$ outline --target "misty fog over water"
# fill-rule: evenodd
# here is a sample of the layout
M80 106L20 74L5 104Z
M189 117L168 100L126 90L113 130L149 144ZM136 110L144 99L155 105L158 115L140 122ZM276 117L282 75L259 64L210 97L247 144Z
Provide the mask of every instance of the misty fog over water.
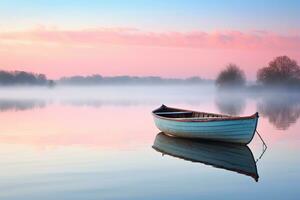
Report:
M95 107L108 106L141 106L146 105L154 108L164 104L168 105L185 104L201 107L202 104L213 104L216 108L215 112L232 115L249 115L253 113L245 113L245 109L247 102L254 101L256 105L252 112L258 111L263 116L269 119L271 123L275 125L278 129L286 129L291 124L295 123L300 116L300 94L290 91L283 91L278 97L278 91L271 90L267 93L250 94L244 91L220 91L212 84L206 85L182 86L92 86L94 87L80 86L73 87L63 86L53 88L41 87L4 87L0 88L0 112L13 110L18 111L34 109L40 109L52 105L81 106ZM210 110L202 110L208 112Z

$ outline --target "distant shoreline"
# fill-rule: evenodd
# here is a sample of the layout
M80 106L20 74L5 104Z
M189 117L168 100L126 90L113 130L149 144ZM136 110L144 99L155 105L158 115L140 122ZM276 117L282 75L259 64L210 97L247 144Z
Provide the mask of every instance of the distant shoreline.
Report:
M74 75L76 76L63 77L57 80L51 80L47 78L45 74L37 74L32 72L18 71L6 71L0 70L0 86L48 86L53 87L56 85L82 86L113 85L184 85L205 84L214 83L215 80L205 79L195 76L183 79L179 78L164 78L157 76L115 76L107 77L97 74L86 76Z

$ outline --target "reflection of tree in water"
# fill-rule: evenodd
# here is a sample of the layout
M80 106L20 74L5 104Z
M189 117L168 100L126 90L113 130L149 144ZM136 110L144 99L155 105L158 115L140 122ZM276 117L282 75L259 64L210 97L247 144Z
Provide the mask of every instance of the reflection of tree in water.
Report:
M41 108L46 106L46 102L42 100L30 99L23 100L9 99L0 99L0 112L2 112L12 110L19 111L32 109L38 107L36 108Z
M217 96L215 101L216 105L220 112L225 114L232 115L239 115L244 111L245 105L245 100L241 95L235 94L221 94Z
M270 123L272 123L276 128L280 129L285 130L289 128L291 124L295 123L300 116L300 96L275 96L277 97L271 96L267 96L269 97L263 97L261 102L258 103L258 110L261 114L269 119Z

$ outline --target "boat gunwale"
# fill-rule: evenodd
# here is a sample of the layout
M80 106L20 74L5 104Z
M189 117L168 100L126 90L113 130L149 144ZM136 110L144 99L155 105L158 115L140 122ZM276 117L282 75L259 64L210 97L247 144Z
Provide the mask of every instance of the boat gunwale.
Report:
M152 115L155 117L162 119L173 121L182 122L206 122L219 121L223 121L240 120L255 119L259 117L258 112L254 113L253 115L247 116L242 116L244 117L238 116L233 116L220 114L203 112L198 112L198 111L182 109L178 108L170 107L163 105L162 106L152 111ZM187 112L201 113L209 115L214 115L223 116L219 118L201 118L197 119L193 118L194 119L184 118L174 118L161 116L155 113L155 112L159 110L164 107L174 109L182 111Z

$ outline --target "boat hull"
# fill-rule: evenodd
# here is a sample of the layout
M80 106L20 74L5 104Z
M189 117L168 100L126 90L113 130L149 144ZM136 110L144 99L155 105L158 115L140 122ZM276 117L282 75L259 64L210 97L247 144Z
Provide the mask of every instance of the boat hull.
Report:
M159 130L167 134L172 135L178 137L199 139L203 139L219 141L227 142L244 144L248 144L252 139L255 133L257 125L258 117L253 118L235 119L231 120L209 121L200 121L202 122L194 121L180 121L167 119L154 115L154 120L155 124Z

